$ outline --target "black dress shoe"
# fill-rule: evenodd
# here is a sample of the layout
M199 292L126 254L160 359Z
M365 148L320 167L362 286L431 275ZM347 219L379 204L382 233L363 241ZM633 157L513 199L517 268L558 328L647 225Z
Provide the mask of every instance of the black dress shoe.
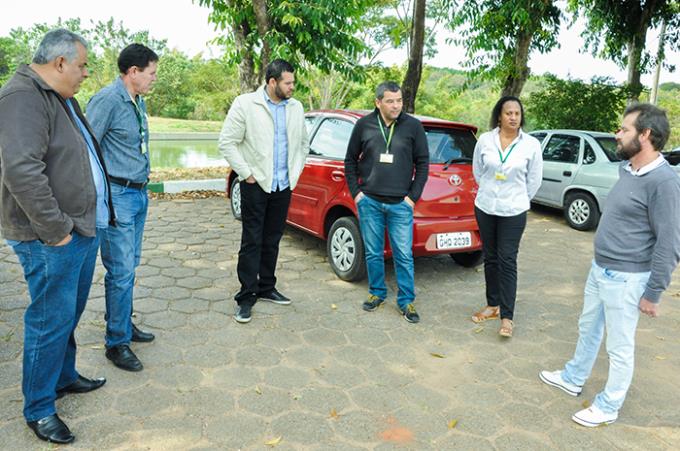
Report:
M291 300L282 294L275 288L269 291L258 293L258 299L269 301L281 305L287 305L291 304Z
M57 399L58 399L69 393L86 393L95 390L99 388L105 384L106 380L105 378L90 379L83 376L79 375L75 382L67 386L57 390L56 395Z
M111 360L114 365L124 370L136 372L143 369L142 363L132 351L128 345L119 345L107 349L105 354L108 359Z
M27 424L34 432L38 438L45 441L62 444L70 443L74 441L75 437L64 422L55 414L48 416L36 421L27 422Z
M155 337L153 333L147 332L141 330L132 322L132 334L131 341L136 342L149 342L154 341Z

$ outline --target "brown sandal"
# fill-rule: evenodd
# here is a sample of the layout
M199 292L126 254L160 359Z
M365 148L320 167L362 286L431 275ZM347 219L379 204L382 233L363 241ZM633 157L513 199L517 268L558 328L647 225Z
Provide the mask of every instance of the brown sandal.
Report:
M512 320L505 318L501 320L501 326L498 333L501 336L508 338L512 337L513 333L513 327L514 325Z
M471 320L475 323L481 323L485 321L499 318L500 315L499 308L500 307L486 306L484 308L477 312L472 315Z

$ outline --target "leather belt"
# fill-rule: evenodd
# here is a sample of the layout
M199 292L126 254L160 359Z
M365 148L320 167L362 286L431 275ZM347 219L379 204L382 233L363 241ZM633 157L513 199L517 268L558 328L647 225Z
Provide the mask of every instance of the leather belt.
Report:
M112 176L109 176L110 183L111 182L121 186L140 190L146 187L149 181L141 182L133 182L129 180Z

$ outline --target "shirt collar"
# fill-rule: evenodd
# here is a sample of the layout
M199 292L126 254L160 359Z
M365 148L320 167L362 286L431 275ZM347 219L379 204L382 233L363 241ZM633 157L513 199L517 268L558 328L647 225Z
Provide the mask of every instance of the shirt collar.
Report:
M634 176L641 176L646 174L657 168L666 162L665 158L660 153L657 158L651 162L641 167L637 170L634 170L630 161L624 166L625 170L630 173Z
M497 127L492 130L494 142L498 147L498 149L501 149L500 136L500 127ZM519 131L518 136L513 140L511 144L523 140L526 135L526 134L520 127ZM506 151L508 150L507 148Z
M274 103L269 96L265 85L263 89L264 97L266 102L270 105L278 106L282 105L284 106L288 103L288 99L281 100L279 103Z
M390 128L386 124L381 114L379 109L376 107L374 109L375 116L376 115L381 123L382 124L384 124L386 128ZM395 120L394 120L390 126L400 121L405 113L404 113L403 109Z
M125 86L121 77L120 76L116 79L115 84L115 88L122 98L126 101L132 102L136 102L139 97L140 99L140 96L136 96L134 100Z

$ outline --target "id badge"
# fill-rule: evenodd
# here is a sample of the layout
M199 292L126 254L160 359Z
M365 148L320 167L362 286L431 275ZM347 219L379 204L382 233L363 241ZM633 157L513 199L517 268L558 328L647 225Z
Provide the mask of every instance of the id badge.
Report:
M380 163L384 163L391 164L393 163L393 154L383 153L381 153L380 156Z
M495 173L495 179L499 181L504 181L508 178L507 177L503 172L497 171Z

